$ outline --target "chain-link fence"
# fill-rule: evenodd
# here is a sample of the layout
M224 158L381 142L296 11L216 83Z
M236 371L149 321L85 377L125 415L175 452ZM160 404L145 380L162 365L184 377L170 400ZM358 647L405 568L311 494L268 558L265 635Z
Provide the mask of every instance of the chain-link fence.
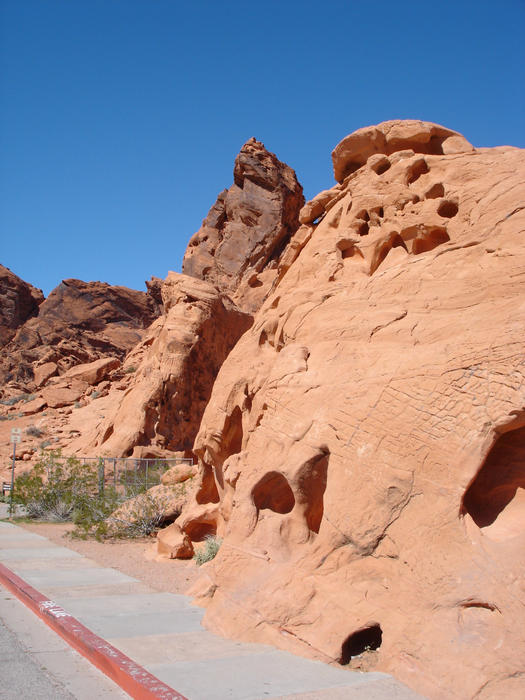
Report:
M98 475L99 492L103 491L106 486L112 486L122 500L131 498L148 489L161 483L161 477L169 469L178 464L193 464L193 460L189 458L151 459L127 458L110 458L106 457L92 458L77 457L77 460L83 465L96 466Z

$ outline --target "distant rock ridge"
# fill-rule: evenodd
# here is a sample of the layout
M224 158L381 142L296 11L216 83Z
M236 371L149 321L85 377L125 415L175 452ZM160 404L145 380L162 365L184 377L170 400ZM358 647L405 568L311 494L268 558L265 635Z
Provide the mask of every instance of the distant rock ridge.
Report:
M46 363L55 363L60 374L76 364L90 362L108 356L114 356L123 359L126 354L140 339L143 332L160 313L159 304L147 293L99 282L85 282L74 279L65 279L36 307L32 307L31 316L19 325L16 333L5 346L0 363L0 383L4 385L12 382L18 391L23 390L31 391L34 387L34 377L39 365Z
M41 290L37 289L17 276L7 267L0 265L0 348L9 342L14 336L18 328L30 318L38 314L39 306L44 300L44 296Z

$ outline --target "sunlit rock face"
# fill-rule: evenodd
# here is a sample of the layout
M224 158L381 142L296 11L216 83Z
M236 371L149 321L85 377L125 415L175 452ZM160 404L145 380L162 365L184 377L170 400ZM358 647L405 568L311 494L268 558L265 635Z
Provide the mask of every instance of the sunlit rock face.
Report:
M305 205L300 215L302 224L279 259L273 289L220 370L195 443L201 477L196 499L181 515L177 523L195 542L216 531L225 540L217 556L205 569L195 594L207 608L205 623L224 634L276 644L320 659L388 671L430 698L523 698L525 570L525 407L523 336L525 279L524 151L509 147L474 150L463 137L433 124L397 122L361 130L334 149L337 185Z

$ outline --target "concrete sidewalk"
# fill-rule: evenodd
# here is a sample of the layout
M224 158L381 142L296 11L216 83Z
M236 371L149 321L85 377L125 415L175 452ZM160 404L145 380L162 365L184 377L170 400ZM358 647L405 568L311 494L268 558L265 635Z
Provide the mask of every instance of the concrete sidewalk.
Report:
M155 591L139 581L111 568L105 568L69 549L7 522L0 522L0 562L83 624L163 682L191 700L256 700L282 698L332 700L346 698L368 700L414 700L421 697L387 674L374 672L366 674L349 671L299 657L265 645L241 643L216 636L203 628L201 622L204 611L190 604L190 599L185 596Z

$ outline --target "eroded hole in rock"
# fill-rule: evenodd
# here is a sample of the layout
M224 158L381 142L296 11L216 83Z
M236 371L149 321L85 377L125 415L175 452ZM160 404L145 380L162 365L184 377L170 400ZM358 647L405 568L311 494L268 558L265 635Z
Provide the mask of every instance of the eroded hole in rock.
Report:
M390 160L386 157L379 160L372 164L371 168L377 175L381 175L387 171L391 166Z
M227 456L228 457L241 451L243 438L242 417L242 413L239 407L237 405L230 416L226 419L223 431L223 440L224 450Z
M279 472L272 471L266 474L252 489L252 499L255 506L258 510L268 509L280 514L285 514L291 512L295 504L295 498L291 488L286 478Z
M425 160L421 158L412 163L408 168L406 174L406 184L409 185L413 183L417 180L424 174L429 172L428 166Z
M358 170L361 166L362 168L362 163L358 162L350 162L346 164L345 165L344 170L342 174L342 178L341 179L343 180L351 174Z
M451 218L455 217L458 212L458 204L449 200L443 200L438 207L437 213L442 217Z
M302 501L306 503L305 515L308 527L313 532L318 533L320 528L324 510L324 493L326 489L329 458L329 452L325 454L319 455L305 464L298 480L298 488L300 495Z
M184 530L193 542L199 542L205 540L207 536L212 536L216 535L217 526L215 521L201 519L197 519L187 523L184 527Z
M196 494L196 500L198 504L215 503L219 502L219 496L215 479L212 467L209 464L203 463L203 471L199 488Z
M262 286L262 281L256 276L258 275L252 275L248 281L248 285L253 288L256 288Z
M357 230L358 234L361 236L367 235L369 232L369 224L366 222L361 222L363 223L358 223Z
M469 514L480 529L489 526L501 515L517 495L518 489L525 489L525 426L518 429L505 433L499 437L487 456L482 466L468 487L463 498L460 511L461 515ZM525 511L520 515L525 516Z
M337 250L339 251L343 260L351 258L356 256L362 259L363 257L361 252L355 245L353 241L346 239L341 239L336 245Z
M430 199L440 198L444 196L445 192L444 191L444 187L442 183L434 183L430 188L425 194L425 198Z
M412 254L417 255L432 250L438 246L450 240L450 238L445 228L441 227L432 227L423 234L414 239L412 246Z
M353 657L358 656L367 651L372 651L377 649L381 646L382 640L382 631L380 625L376 624L364 628L353 633L346 639L342 646L339 663L344 665L349 663Z
M406 245L402 237L399 234L395 233L390 236L388 240L384 242L376 252L372 261L370 272L370 276L374 273L385 259L390 251L394 248L401 247L408 253Z
M370 216L368 211L366 209L362 209L356 214L356 218L361 220L367 222L370 220Z

